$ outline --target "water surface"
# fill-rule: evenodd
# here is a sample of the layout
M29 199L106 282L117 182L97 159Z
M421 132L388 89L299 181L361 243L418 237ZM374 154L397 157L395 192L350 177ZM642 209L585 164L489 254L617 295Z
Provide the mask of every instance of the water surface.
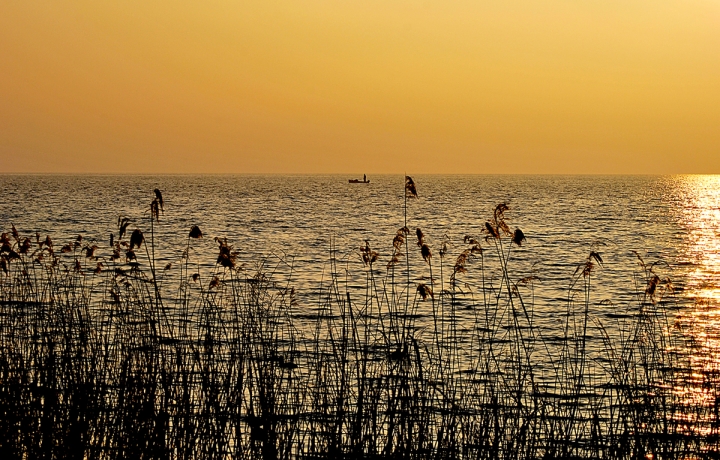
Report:
M191 243L199 270L214 271L218 245L214 238L225 238L240 254L237 260L251 274L261 266L295 286L300 295L299 308L312 308L323 281L329 279L331 254L348 289L362 292L366 273L358 250L367 244L380 255L373 268L381 278L393 251L392 239L407 219L414 283L429 283L429 272L414 244L414 229L421 228L434 254L435 278L439 278L439 252L443 242L448 248L443 262L445 279L458 254L466 248L465 235L484 241L484 226L498 203L508 203L507 223L522 230L528 238L521 247L512 248L509 267L513 281L536 275L531 299L537 323L550 335L557 326L557 315L567 309L568 289L591 251L599 253L603 261L591 277L591 314L601 319L638 308L638 295L644 292L638 255L664 279L670 277L682 306L676 325L699 342L707 354L697 358L699 366L716 365L711 356L720 349L720 176L415 176L419 197L405 202L403 176L372 176L370 184L349 184L346 176L329 175L317 176L142 176L0 175L5 196L0 212L0 226L7 232L13 223L22 234L50 235L57 245L73 241L80 235L99 246L98 254L109 253L109 234L116 233L119 215L133 219L130 229L139 228L151 239L149 205L156 187L164 194L164 211L151 230L159 266L180 261L191 225L199 225L205 238ZM478 292L480 281L477 261L462 278L464 290Z

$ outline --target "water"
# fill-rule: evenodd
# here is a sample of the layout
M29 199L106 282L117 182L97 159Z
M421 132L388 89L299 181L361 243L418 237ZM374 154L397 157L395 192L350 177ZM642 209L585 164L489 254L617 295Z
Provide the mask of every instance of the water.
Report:
M227 238L248 262L259 255L282 254L294 257L294 281L307 286L321 279L332 243L343 261L358 262L357 250L367 240L384 262L391 255L393 234L403 225L403 180L401 176L373 176L370 184L348 184L346 176L0 176L5 196L0 212L0 226L7 232L13 222L22 234L51 234L58 244L81 235L106 249L111 231L117 233L117 216L128 216L147 233L149 204L155 188L162 190L166 206L155 231L158 251L163 262L176 260L184 243L189 226L198 224L206 236L198 251L207 253L211 265L216 248L213 237ZM547 290L565 289L575 268L593 249L601 254L605 265L598 273L597 296L615 299L624 297L626 287L620 282L635 265L632 250L639 252L647 262L665 261L680 288L690 281L692 287L706 295L718 276L712 260L718 258L718 207L720 179L706 176L417 176L419 198L408 203L408 228L422 228L433 249L443 241L449 241L448 258L462 251L464 235L480 237L496 203L509 203L508 221L523 230L528 240L512 259L525 274L533 263Z
M477 302L484 295L483 286L502 287L493 240L486 239L485 226L498 203L508 203L507 221L511 228L520 227L528 238L519 248L505 240L511 284L534 275L533 290L519 285L536 330L552 348L555 337L562 336L563 314L570 308L583 310L582 290L571 290L590 280L589 314L614 338L623 335L623 324L643 307L641 300L647 287L640 259L662 279L671 278L676 300L664 305L676 334L686 341L692 369L682 375L692 380L677 387L691 403L717 404L702 382L719 368L720 334L720 176L416 176L419 197L406 203L412 286L419 283L433 285L436 292L451 288L447 280L458 255L469 246L463 240L468 235L482 242L485 252L485 272L481 271L479 257L467 263L468 273L458 275L457 289L462 291L458 321L462 351L478 345L468 333L478 318ZM192 264L205 284L223 269L217 266L218 238L224 238L239 252L238 263L249 276L261 268L280 280L295 287L299 297L295 313L301 333L303 313L315 312L333 272L356 303L363 300L368 272L359 252L367 245L379 254L372 273L381 282L386 279L393 238L406 219L403 176L371 176L371 184L348 184L346 176L0 176L5 195L0 212L0 228L9 232L13 223L22 235L52 236L56 249L82 235L84 244L97 244L96 255L107 260L110 254L109 235L116 232L119 215L132 219L129 231L139 227L154 244L158 268L169 263L174 267L157 276L163 287L172 287L183 252L190 243ZM419 334L433 332L430 302L419 302L417 321ZM432 268L423 261L415 242L414 229L420 227L433 253ZM164 211L151 227L149 209L155 187L163 191ZM597 358L604 344L597 328L590 328L586 353ZM602 258L588 278L579 273L592 251ZM550 363L537 362L535 383L551 385L553 379L543 380ZM205 238L188 242L188 232L193 224L201 227ZM542 360L543 351L539 345L532 357ZM147 266L145 256L138 250L140 266ZM441 245L447 244L447 253L441 262ZM467 371L461 361L457 370ZM602 366L589 359L587 365Z
M332 248L341 270L347 270L349 288L363 288L363 265L358 251L367 242L380 255L376 270L380 276L393 251L392 240L397 230L404 225L404 182L402 176L374 176L369 184L348 184L346 176L47 176L0 176L0 184L5 192L0 214L0 227L7 232L13 222L21 234L50 234L58 247L80 235L99 246L98 255L109 255L109 234L116 233L118 216L130 217L133 221L129 229L140 228L149 235L149 204L157 187L164 195L164 211L154 229L158 266L179 262L191 225L198 225L206 237L193 244L201 270L213 270L218 252L214 237L225 238L240 252L239 259L248 272L256 271L259 261L295 286L308 306L328 273ZM592 314L603 318L609 308L604 301L612 301L611 313L620 308L632 308L635 296L645 288L637 285L638 263L634 250L661 275L669 277L688 305L700 300L715 307L720 299L720 178L713 176L416 176L419 198L408 201L407 224L410 229L421 228L435 256L436 271L440 246L444 241L449 248L444 262L449 270L464 248L463 237L485 238L484 227L497 203L509 204L508 224L521 228L528 238L522 247L513 249L509 267L515 280L535 274L534 303L539 323L547 318L549 328L555 315L564 308L573 276L592 250L600 254L604 264L592 274ZM692 327L716 328L705 306L699 319L693 316ZM477 288L477 273L469 266L468 289ZM413 250L411 261L422 267L419 251ZM430 275L419 271L417 283ZM416 241L413 230L408 241Z

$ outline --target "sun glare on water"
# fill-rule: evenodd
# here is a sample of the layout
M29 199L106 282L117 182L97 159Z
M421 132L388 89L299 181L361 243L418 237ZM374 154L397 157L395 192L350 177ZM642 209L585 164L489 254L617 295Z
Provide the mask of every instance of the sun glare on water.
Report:
M685 280L685 296L692 304L678 316L676 324L681 332L685 343L685 350L690 360L689 378L691 385L682 388L688 398L696 403L713 404L717 405L717 396L713 390L714 384L720 375L720 176L681 176L677 185L682 211L683 243L679 261L682 268L686 267L687 271L681 275Z
M716 304L720 301L720 176L688 176L683 178L685 183L685 224L687 232L684 259L695 267L688 275L688 287L695 295L697 299L711 301Z

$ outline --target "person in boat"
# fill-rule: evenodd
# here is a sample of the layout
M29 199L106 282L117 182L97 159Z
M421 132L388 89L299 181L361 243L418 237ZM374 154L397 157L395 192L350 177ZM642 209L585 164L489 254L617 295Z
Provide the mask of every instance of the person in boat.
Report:
M363 182L367 182L365 173L363 176Z

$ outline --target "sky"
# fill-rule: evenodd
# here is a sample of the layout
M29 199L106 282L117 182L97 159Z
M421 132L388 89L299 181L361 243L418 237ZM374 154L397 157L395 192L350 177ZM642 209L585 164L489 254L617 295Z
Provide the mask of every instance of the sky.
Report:
M346 0L60 1L4 0L0 3L0 173L120 173L435 174L720 174L720 0L696 0L472 0Z

